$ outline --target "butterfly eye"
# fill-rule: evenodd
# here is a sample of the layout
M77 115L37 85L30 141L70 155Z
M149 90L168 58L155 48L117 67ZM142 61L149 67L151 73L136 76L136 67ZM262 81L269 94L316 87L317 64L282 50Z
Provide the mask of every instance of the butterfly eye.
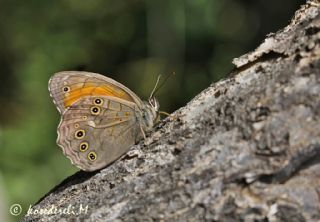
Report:
M61 89L64 90L62 91L66 93L70 91L70 87L69 86L65 86Z
M94 104L97 105L102 105L103 104L103 100L99 98L95 98L97 99L94 99Z
M98 115L100 112L100 107L94 106L92 107L91 108L91 114L94 115Z
M88 155L88 159L92 161L95 161L97 158L97 154L94 152L90 152Z
M85 131L83 130L78 130L77 132L76 130L75 137L78 139L82 139L85 135Z

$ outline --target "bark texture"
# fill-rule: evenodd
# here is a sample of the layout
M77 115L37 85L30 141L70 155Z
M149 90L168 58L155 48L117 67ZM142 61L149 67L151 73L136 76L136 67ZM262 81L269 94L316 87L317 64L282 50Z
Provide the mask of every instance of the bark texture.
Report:
M67 179L51 191L31 209L40 211L25 217L22 221L192 221L320 221L320 13L319 1L313 0L308 2L297 11L288 26L276 33L270 34L256 50L233 60L235 67L229 78L213 84L182 108L173 113L159 124L146 140L135 146L123 157L105 169L94 173L79 172ZM73 207L76 212L80 204L84 207L88 206L87 212L82 212L78 215L59 213L48 215L41 214L41 209Z

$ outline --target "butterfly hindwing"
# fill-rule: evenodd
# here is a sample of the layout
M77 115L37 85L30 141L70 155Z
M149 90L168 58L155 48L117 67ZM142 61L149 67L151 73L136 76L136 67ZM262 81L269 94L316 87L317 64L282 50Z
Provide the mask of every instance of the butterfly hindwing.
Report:
M71 160L73 164L86 171L92 171L103 167L109 164L118 158L123 154L137 141L141 138L141 132L139 124L136 117L136 111L138 108L135 103L129 102L125 100L109 96L84 96L72 104L69 108L65 110L62 116L61 121L58 127L58 137L57 141L58 145L62 147L64 154Z

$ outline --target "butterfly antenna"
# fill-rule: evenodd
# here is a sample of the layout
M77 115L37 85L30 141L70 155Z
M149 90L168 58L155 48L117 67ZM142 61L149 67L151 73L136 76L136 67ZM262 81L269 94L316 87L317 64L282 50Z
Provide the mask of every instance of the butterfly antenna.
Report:
M149 98L150 98L154 97L155 93L161 88L172 75L175 75L175 72L174 72L167 74L165 78L159 86L158 86L161 76L161 74L159 75L156 83L154 88L153 89L151 94Z
M149 99L153 98L154 95L157 90L157 86L159 83L161 77L161 73L160 76L159 74L155 85L151 93L149 98L151 98Z

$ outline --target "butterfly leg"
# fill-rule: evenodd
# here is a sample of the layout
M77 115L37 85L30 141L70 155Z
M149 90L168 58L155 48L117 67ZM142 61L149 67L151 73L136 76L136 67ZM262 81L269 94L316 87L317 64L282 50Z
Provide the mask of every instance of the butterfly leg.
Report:
M140 129L143 135L144 139L146 139L146 135L141 125L140 124Z
M169 116L170 114L164 111L159 111L159 114L162 115Z

